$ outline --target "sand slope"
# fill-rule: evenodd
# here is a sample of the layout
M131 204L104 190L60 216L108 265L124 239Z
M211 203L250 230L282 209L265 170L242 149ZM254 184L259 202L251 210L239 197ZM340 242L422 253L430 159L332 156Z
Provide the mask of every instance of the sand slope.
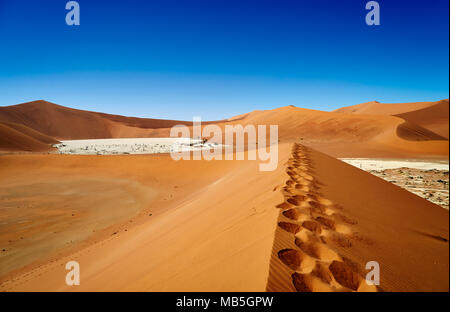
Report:
M401 103L393 104L383 104L376 101L369 102L337 109L333 111L338 113L353 114L384 115L389 115L396 116L403 119L410 124L414 124L433 132L448 140L449 136L449 99L434 102Z
M398 117L393 116L359 115L333 113L287 106L273 110L251 112L240 120L229 124L274 124L279 125L279 136L282 142L295 142L299 141L303 144L314 148L336 157L387 157L410 158L448 158L448 141L436 134L415 124L409 123Z
M51 145L58 143L58 141L48 136L42 134L34 130L23 125L10 122L0 122L0 150L9 151L48 151L53 150Z
M421 109L396 115L396 116L429 130L449 140L449 100L442 100L431 106Z
M79 110L66 107L45 101L40 100L21 104L3 107L0 107L0 122L12 122L24 125L41 133L55 138L61 140L90 139L112 138L129 137L129 138L151 136L153 129L164 128L169 128L178 124L192 124L192 122L188 122L129 117Z
M57 171L67 172L76 162L90 168L99 168L99 175L113 174L125 176L129 179L136 179L160 191L167 190L151 203L152 216L144 215L123 227L114 235L70 257L78 260L82 266L83 282L79 290L177 290L181 291L210 290L250 290L261 291L265 289L274 229L277 211L273 208L283 197L272 189L280 182L283 168L267 174L258 171L258 163L254 161L221 161L217 162L191 161L174 162L167 156L159 156L152 161L146 156L87 158L75 156L69 158L55 155L53 160L43 159ZM34 271L13 282L13 289L36 290L68 290L60 276L66 276L58 260ZM23 157L8 157L11 168L19 168L18 163L26 162L29 168L33 164ZM179 201L169 201L167 191L171 192ZM185 191L181 196L172 192L180 189ZM8 290L11 285L7 283L0 287ZM127 165L131 157L133 165Z
M260 172L255 161L187 161L175 163L168 157L158 156L154 162L148 162L148 156L91 157L54 155L50 157L38 156L45 165L56 173L79 174L95 171L104 176L125 176L129 179L151 186L162 185L164 189L173 189L174 185L184 185L187 191L178 201L165 202L159 197L149 204L151 210L160 207L160 212L151 217L143 215L119 230L94 244L24 273L13 279L8 278L0 286L0 290L83 290L222 291L349 290L372 291L374 287L366 287L362 279L365 263L371 260L379 261L381 268L381 286L377 290L395 291L448 290L448 211L378 178L333 158L300 145L282 144L280 148L279 165L274 172ZM29 156L2 156L2 161L7 162L9 170L38 170L38 164ZM78 260L81 266L81 285L75 288L66 286L64 264L70 260Z
M396 115L418 110L433 106L442 101L435 102L422 102L400 103L381 103L377 101L371 101L369 102L363 103L340 108L333 111L334 112L350 114L357 114L380 115ZM447 101L449 100L442 100Z
M281 190L286 201L277 206L280 210L277 229L275 235L267 290L274 291L448 291L449 284L448 275L448 211L356 168L352 168L321 153L296 145L293 149L286 172L289 178ZM381 282L380 287L368 286L363 280L368 271L364 265L370 261L376 261L380 264Z

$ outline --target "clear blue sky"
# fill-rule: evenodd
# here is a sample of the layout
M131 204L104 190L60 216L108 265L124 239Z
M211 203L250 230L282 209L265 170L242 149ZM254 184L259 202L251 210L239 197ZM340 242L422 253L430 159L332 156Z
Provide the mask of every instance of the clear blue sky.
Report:
M381 26L368 27L365 23L365 1L351 0L240 1L228 0L219 1L213 0L156 1L146 0L109 1L79 0L81 11L81 26L65 25L65 0L0 0L0 105L5 106L38 99L44 99L65 106L125 115L186 120L198 115L208 120L219 119L258 109L268 109L288 105L327 110L372 100L384 102L426 101L448 98L449 70L449 0L381 0Z

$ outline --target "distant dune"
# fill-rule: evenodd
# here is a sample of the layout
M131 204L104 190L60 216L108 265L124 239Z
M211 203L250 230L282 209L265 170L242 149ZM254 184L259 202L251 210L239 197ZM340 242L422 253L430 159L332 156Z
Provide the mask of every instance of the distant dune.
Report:
M399 104L381 104L377 102L371 102L327 112L289 106L271 110L250 112L226 120L204 123L203 124L215 123L223 128L227 125L268 124L279 125L279 142L294 142L298 141L336 157L385 157L448 158L448 100L438 102L409 103ZM0 122L19 124L56 140L147 137L168 137L172 126L179 124L192 126L192 122L128 117L72 109L44 101L37 101L12 106L0 107ZM16 150L27 150L38 151L45 150L44 146L34 143L14 144L14 140L1 138L0 144L7 150L9 145Z
M230 124L279 124L279 134L281 141L290 142L300 142L336 157L354 157L358 156L371 157L403 157L426 158L432 157L443 158L448 157L448 140L422 127L395 116L373 115L358 115L326 112L289 106L272 110L251 112L242 119Z
M396 115L398 117L427 129L449 140L449 99L437 102L433 105L425 108Z
M0 107L0 122L12 122L24 125L41 133L59 140L92 139L122 137L141 137L150 134L152 129L165 128L169 128L177 124L192 124L192 122L186 122L166 120L151 119L120 116L74 109L62 106L45 101L41 100L5 107Z
M442 101L436 102L423 102L401 103L397 103L391 104L385 103L381 103L377 101L368 102L350 106L340 108L333 111L334 112L352 114L358 114L381 115L395 115L413 111L433 106L437 104Z
M434 102L401 103L393 104L383 104L376 101L340 108L334 111L338 113L353 114L386 115L396 116L433 132L446 139L449 139L449 99Z
M53 144L58 143L58 141L37 131L27 127L23 125L10 122L0 122L0 151L38 151L40 152L53 150L50 145Z

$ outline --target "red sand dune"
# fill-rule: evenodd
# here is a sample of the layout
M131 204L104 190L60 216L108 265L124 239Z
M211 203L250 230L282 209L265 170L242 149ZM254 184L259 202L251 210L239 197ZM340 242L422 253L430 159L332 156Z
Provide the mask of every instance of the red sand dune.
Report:
M260 172L256 161L174 161L167 155L119 156L12 155L0 157L0 181L2 189L20 187L21 183L67 183L57 177L68 179L101 177L109 181L121 180L122 186L134 189L138 186L153 193L154 197L138 199L148 207L144 212L92 236L83 244L78 244L66 252L41 261L2 278L0 289L8 291L24 290L93 291L111 290L170 291L376 291L448 291L449 281L448 260L448 211L383 180L328 156L297 144L281 144L278 169L271 172ZM81 286L70 287L65 284L65 263L70 260L79 261L81 268ZM367 286L363 280L367 261L376 261L380 264L381 284L379 288ZM10 231L0 238L12 240L20 248L27 248L27 243L36 248L28 233L16 242L17 233ZM105 205L117 209L120 198L104 197ZM60 233L53 234L51 228L45 239L68 239ZM88 192L84 197L87 202L100 195ZM59 216L46 215L48 221ZM53 200L53 205L65 208ZM70 212L77 207L67 207Z
M390 109L390 113L411 115L404 118L387 114L382 115L327 112L291 107L249 113L216 123L223 128L227 125L279 125L279 167L271 172L260 172L257 161L174 161L167 155L81 156L50 154L0 155L0 208L0 218L7 221L0 228L0 243L2 247L0 274L0 290L46 290L235 291L449 291L448 211L394 185L324 154L335 156L429 158L448 158L448 141L427 127L436 125L436 104L413 105L412 111ZM171 126L180 122L126 117L76 110L41 101L0 108L0 146L12 150L45 150L58 139L168 136ZM76 259L81 265L81 285L74 288L65 284L65 262ZM367 261L378 261L381 271L380 287L368 286L364 281ZM422 127L417 118L421 108L429 117Z
M41 133L59 140L91 139L110 138L153 137L158 136L157 129L168 129L176 125L192 125L192 121L182 121L129 117L81 110L69 108L45 101L41 100L10 106L0 107L0 122L12 122L24 125Z
M449 140L449 100L443 100L436 103L435 105L421 109L396 115L398 117L432 131L437 134Z
M363 103L340 108L333 111L334 112L352 114L358 114L381 115L395 115L413 111L433 106L440 102L423 102L401 103L381 103L377 101L372 101Z
M240 124L244 125L274 124L279 126L279 136L280 142L295 142L301 139L302 143L337 157L399 157L422 158L448 158L448 142L445 138L414 122L393 116L349 114L311 110L289 106L267 111L256 111L231 118L226 121L209 122L220 126ZM189 122L126 117L79 110L64 107L44 101L37 101L6 107L0 107L0 122L12 122L17 123L59 140L68 139L121 138L132 137L168 137L172 126L178 124L193 125ZM429 103L399 104L400 109L396 108L395 104L376 104L375 106L383 105L394 106L387 111L393 113L404 112L408 109L420 107L435 107ZM432 121L426 123L431 126Z
M269 111L256 111L248 114L242 119L230 124L279 124L279 134L281 141L294 142L299 141L304 144L336 157L378 157L423 158L448 158L448 141L433 132L394 116L362 115L357 115L325 112L288 106Z
M415 124L433 132L446 139L449 139L449 99L434 102L401 103L393 104L383 104L376 101L340 108L334 111L338 113L355 114L384 115L390 115L399 117L408 122Z
M48 136L42 134L34 130L23 125L9 122L0 122L0 151L39 151L39 152L52 150L50 145L53 144L58 143L58 141Z
M176 121L127 117L74 109L62 106L41 100L37 101L4 107L0 107L0 122L12 122L24 125L41 133L61 140L109 138L116 137L123 137L115 132L124 131L119 128L134 128L138 134L141 129L169 128L177 124L192 124Z

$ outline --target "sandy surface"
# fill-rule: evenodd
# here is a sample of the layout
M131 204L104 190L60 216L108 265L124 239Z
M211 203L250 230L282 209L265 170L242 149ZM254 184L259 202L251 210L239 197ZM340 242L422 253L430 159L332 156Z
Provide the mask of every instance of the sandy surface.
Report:
M374 102L335 112L326 112L289 106L270 110L250 112L225 120L215 122L223 131L226 126L278 125L278 167L275 171L261 172L258 161L249 161L245 151L241 161L173 160L166 152L176 145L166 139L172 126L182 124L192 128L191 122L128 117L78 110L40 101L0 108L0 291L308 291L449 291L449 211L394 184L393 180L413 176L414 186L436 188L442 170L448 171L448 101L381 106ZM73 259L81 265L81 285L74 287L67 286L65 264ZM378 261L381 272L381 284L376 287L365 284L365 264L370 261ZM390 175L386 181L356 167ZM357 158L355 167L335 158ZM190 149L205 148L190 142L180 147ZM408 171L399 173L397 166L408 167ZM51 147L59 143L60 154Z
M400 103L390 104L386 104L375 101L360 104L341 108L334 111L339 113L354 114L385 115L389 115L399 117L409 122L413 123L431 131L447 139L449 138L449 128L448 124L449 112L449 100L440 100L442 101L432 102Z
M117 226L87 240L91 243L78 244L69 251L4 276L0 285L1 290L75 290L222 291L309 291L376 291L412 291L448 290L448 211L368 173L301 145L283 144L280 148L279 167L274 172L260 172L256 161L172 161L168 155L152 156L137 155L119 156L22 155L0 156L3 177L17 176L25 184L45 173L69 176L74 175L123 178L156 192L155 197L149 199L146 213L119 222ZM363 280L365 263L374 260L380 263L382 280L379 288L368 287ZM64 264L70 260L77 260L81 267L81 285L74 288L66 285Z
M154 156L82 156L47 155L43 156L6 156L1 160L9 162L10 169L21 171L24 175L32 168L39 171L36 162L45 162L45 167L61 173L89 174L95 170L97 175L126 177L130 180L136 180L157 191L159 195L148 205L152 216L146 213L112 230L103 239L92 239L98 242L69 256L78 259L82 267L85 290L191 290L264 290L266 282L277 210L273 208L282 198L271 189L280 182L283 169L269 173L259 172L257 161L173 161L168 155ZM59 278L64 269L58 264L66 257L28 272L36 272L36 277L43 279L32 286L22 283L32 277L26 273L26 277L12 280L17 287L28 290L38 290L65 289ZM8 282L0 287L10 288Z
M128 179L112 178L46 175L47 176L31 178L28 183L21 179L2 183L0 191L0 246L2 250L0 257L0 276L12 270L20 268L34 261L44 258L61 249L81 242L96 232L137 214L142 211L155 195L154 191Z
M364 265L369 261L377 261L380 265L382 280L377 290L393 291L419 289L426 291L448 289L448 211L363 171L325 155L299 145L294 147L286 172L289 178L281 190L285 198L284 202L277 206L280 210L272 255L271 266L267 289L273 291L328 291L340 289L344 290L375 291L374 287L367 287L362 278L365 273Z

